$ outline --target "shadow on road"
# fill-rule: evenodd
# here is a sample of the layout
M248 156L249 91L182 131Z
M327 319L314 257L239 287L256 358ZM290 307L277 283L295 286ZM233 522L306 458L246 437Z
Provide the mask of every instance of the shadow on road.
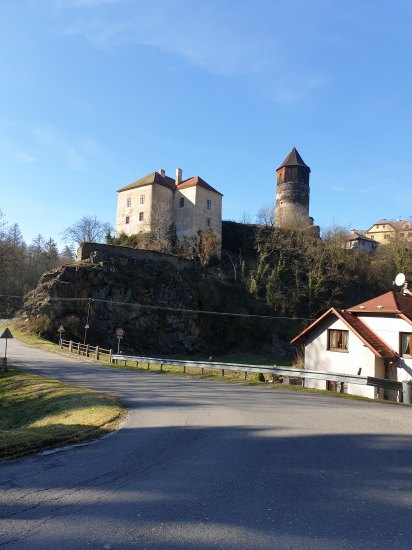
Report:
M410 438L372 435L339 435L283 437L281 430L271 429L156 427L136 430L124 429L117 436L87 447L48 457L36 457L24 463L4 466L2 472L2 488L9 488L2 497L1 516L5 521L0 545L16 539L20 548L30 541L31 547L79 548L86 543L100 547L124 548L134 544L142 548L172 549L197 548L375 548L407 548L412 536L411 512L412 494L412 442ZM42 477L36 477L36 471L42 471Z

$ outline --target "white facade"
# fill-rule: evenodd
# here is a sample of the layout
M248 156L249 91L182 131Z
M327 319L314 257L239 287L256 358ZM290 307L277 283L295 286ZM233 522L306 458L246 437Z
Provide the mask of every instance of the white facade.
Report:
M412 297L399 293L389 292L383 295L345 311L332 308L295 338L291 342L305 344L305 368L309 370L340 374L369 376L404 381L412 380ZM383 397L383 390L366 385L347 384L347 393L372 398ZM305 379L305 386L318 389L328 389L328 381ZM338 338L335 344L334 337Z
M164 171L155 172L119 190L115 230L116 236L124 234L129 236L153 231L158 223L164 223L165 219L176 226L176 237L182 244L198 237L200 232L212 230L216 238L219 254L221 247L222 219L222 194L217 191L200 178L196 177L181 181L181 170L177 169L175 180L165 175Z
M408 322L401 318L391 317L379 317L359 316L362 321L366 324L388 344L393 349L399 354L396 364L397 370L397 380L400 381L412 380L412 357L402 356L400 333L412 333L412 326Z
M348 351L336 351L328 349L328 329L349 330L347 325L342 321L333 317L311 332L305 345L305 369L330 373L336 373L352 375L360 374L363 376L384 377L384 368L383 361L376 357L372 351L361 341L357 335L350 331L348 337ZM378 388L348 383L347 392L354 395L372 398L378 397ZM321 380L305 379L305 387L327 390L327 381Z

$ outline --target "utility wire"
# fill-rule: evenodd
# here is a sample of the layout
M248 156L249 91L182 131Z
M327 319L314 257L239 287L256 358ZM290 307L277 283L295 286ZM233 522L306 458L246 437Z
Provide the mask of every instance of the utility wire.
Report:
M183 308L176 308L168 306L152 305L137 303L125 302L101 299L95 298L91 298L91 301L97 303L103 303L121 306L152 309L175 312L179 312L197 314L205 314L219 316L241 317L250 318L257 318L271 320L279 319L286 320L296 320L313 321L313 318L278 316L274 316L254 314L250 314L227 312L223 312L207 310L199 310ZM62 298L50 297L48 301L65 302L89 302L90 298L79 298L75 297L69 298ZM14 296L14 298L24 298L21 296ZM7 297L4 295L0 295L0 297ZM6 296L10 298L12 296Z

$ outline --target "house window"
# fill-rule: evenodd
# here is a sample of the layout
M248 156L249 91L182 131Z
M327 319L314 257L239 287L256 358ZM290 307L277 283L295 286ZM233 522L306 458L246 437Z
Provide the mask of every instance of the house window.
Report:
M143 212L139 212L139 221L143 221L144 219L144 214Z
M206 226L209 227L211 226L211 220L212 219L208 218L206 220Z
M401 355L404 356L412 356L412 333L401 333L400 335L401 343L400 348L401 346Z
M128 207L131 207L131 197L129 197L127 198L127 202L126 206Z
M140 204L144 204L145 200L145 195L143 194L141 195L140 196Z
M390 239L390 235L389 234L385 234L384 237L384 239Z
M348 351L348 346L349 330L341 330L329 329L328 332L328 350L333 351Z
M180 198L179 203L179 207L182 208L184 207L184 198Z
M207 199L207 209L210 210L211 210L211 207L212 203L210 199Z
M126 216L125 223L128 224L130 223L130 217L128 216Z

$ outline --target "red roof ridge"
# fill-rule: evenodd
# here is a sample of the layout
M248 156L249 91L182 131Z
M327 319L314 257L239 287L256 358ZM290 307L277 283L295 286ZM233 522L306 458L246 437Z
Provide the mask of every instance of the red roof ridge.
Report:
M199 176L193 176L193 177L186 179L179 183L176 187L176 189L181 189L198 185L199 186L204 188L208 190L223 196L223 195L204 180Z
M334 315L344 322L369 349L378 357L393 357L398 355L398 353L387 345L379 336L358 317L354 315L349 311L341 310L332 307L305 329L289 343L294 344L301 343L310 331L328 316L332 314Z

